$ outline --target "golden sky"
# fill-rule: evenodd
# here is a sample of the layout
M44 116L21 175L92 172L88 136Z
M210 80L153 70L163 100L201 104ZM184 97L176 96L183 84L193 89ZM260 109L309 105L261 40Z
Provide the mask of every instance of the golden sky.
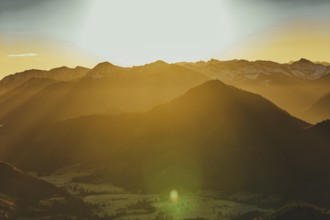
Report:
M271 28L264 30L238 42L234 45L230 45L227 50L225 50L215 56L216 58L225 60L230 59L266 60L270 60L282 63L299 60L301 58L306 58L313 61L330 61L330 28L318 27L318 24L307 21L298 23L295 22L287 24L280 27Z
M31 38L27 37L24 39L19 39L12 36L7 38L11 40L4 40L0 42L0 78L6 75L29 69L38 69L47 70L56 67L64 66L75 67L78 65L91 66L95 65L98 61L95 56L84 51L67 43L49 39L40 39L36 37Z
M77 65L91 67L97 63L106 60L115 64L124 66L139 65L161 59L168 62L207 60L213 58L225 60L232 59L265 60L272 60L280 62L288 62L302 57L316 61L330 61L330 12L330 1L324 0L208 0L61 0L54 1L47 0L13 0L9 1L0 1L0 78L8 74L33 68L42 69L48 69L64 65L73 67Z

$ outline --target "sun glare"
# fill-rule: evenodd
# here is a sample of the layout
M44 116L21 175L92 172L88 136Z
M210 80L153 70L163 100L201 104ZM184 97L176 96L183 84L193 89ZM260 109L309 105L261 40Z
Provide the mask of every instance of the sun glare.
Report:
M231 28L230 19L221 1L212 0L206 2L202 1L190 0L174 1L176 0L160 1L149 0L133 1L122 0L115 3L111 1L100 0L91 2L89 15L86 21L79 41L79 45L83 45L86 49L111 61L123 65L138 65L160 59L168 62L189 61L207 59L221 50L221 46L231 40Z
M179 195L177 190L171 190L170 194L170 198L173 203L176 203L179 199Z

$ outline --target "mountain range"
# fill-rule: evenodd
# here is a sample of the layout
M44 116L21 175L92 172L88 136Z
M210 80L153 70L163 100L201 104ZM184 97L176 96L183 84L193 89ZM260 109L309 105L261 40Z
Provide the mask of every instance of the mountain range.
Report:
M287 64L282 64L270 61L256 61L252 62L244 60L220 61L214 59L207 62L185 63L178 63L178 64L190 69L203 73L213 79L218 79L228 84L256 93L260 94L286 110L292 114L314 123L320 121L310 120L314 117L305 112L312 104L316 102L322 94L329 92L329 88L330 66L324 63L315 63L303 58Z
M8 76L0 81L0 105L7 107L0 110L0 124L7 124L11 119L33 118L37 108L43 120L54 120L98 113L117 113L131 111L145 111L156 105L166 102L182 94L188 89L211 79L218 79L226 83L251 92L259 94L267 98L291 114L313 123L329 118L324 115L320 115L315 111L307 111L323 94L329 92L330 67L322 63L314 63L308 60L304 59L286 64L281 64L269 61L258 61L252 62L244 60L220 61L214 59L207 62L168 64L162 61L158 61L142 66L127 68L116 66L107 62L101 63L90 69L79 67L72 69L64 67L53 69L49 71L30 70ZM65 110L51 110L65 104ZM47 100L52 100L46 107L43 103Z
M207 188L220 190L226 194L242 191L247 191L255 193L278 194L315 202L326 201L322 204L329 204L327 198L330 179L327 174L330 164L328 159L330 155L329 140L329 120L313 125L293 115L289 105L279 105L276 100L285 99L301 110L310 121L320 121L328 117L312 110L304 111L294 98L305 99L306 106L311 105L321 92L327 92L328 67L303 59L289 64L281 64L265 61L232 61L224 62L213 60L207 62L170 64L160 61L144 65L127 68L116 66L107 62L101 63L89 70L84 68L70 69L73 78L49 77L46 72L41 77L35 76L27 77L22 73L12 75L11 79L22 79L19 84L4 79L0 83L0 87L10 88L0 96L0 147L0 158L27 170L49 172L68 165L79 163L103 168L89 176L81 177L84 181L105 181L130 188L153 192L167 191L173 187L184 190L197 190ZM209 79L220 77L225 82ZM315 114L319 118L309 118ZM272 80L265 84L263 80Z
M22 122L23 118L43 117L39 120L54 120L106 112L114 108L124 111L132 111L145 110L161 103L168 101L184 92L188 89L201 83L209 79L204 75L173 64L168 64L161 61L142 66L129 68L124 68L113 65L109 63L101 63L91 70L86 75L75 80L67 81L59 80L55 81L51 78L33 78L27 81L23 84L8 92L0 97L0 104L7 107L0 111L0 122L7 123L17 119ZM61 106L65 106L65 108L58 108ZM47 101L47 105L43 104ZM39 113L37 116L35 112Z
M231 84L243 83L264 86L270 85L294 83L306 81L313 81L324 77L330 74L330 66L320 63L315 63L303 58L298 61L295 61L288 64L282 64L270 61L255 61L253 62L245 60L241 60L221 61L213 59L207 62L203 61L192 63L183 62L178 64L193 70L204 73L213 79L218 79L226 83Z

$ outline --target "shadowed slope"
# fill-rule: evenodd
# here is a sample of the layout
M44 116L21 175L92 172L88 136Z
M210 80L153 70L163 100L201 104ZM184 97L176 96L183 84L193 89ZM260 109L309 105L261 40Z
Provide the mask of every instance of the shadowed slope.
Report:
M107 179L118 184L128 185L132 187L143 187L147 190L158 190L175 185L194 188L203 187L217 188L230 192L242 190L274 193L281 192L294 193L302 178L309 175L321 163L323 167L329 165L323 156L319 157L320 161L312 167L305 161L312 161L315 156L326 155L330 152L312 140L307 144L296 145L294 137L303 132L308 124L291 116L261 96L246 92L226 85L218 81L210 81L192 89L182 96L166 104L161 105L144 113L109 116L91 116L62 121L53 125L13 148L10 156L10 160L32 169L40 169L40 163L43 170L50 170L74 163L93 163L104 164L108 167L101 175L103 179ZM318 176L325 181L315 183L326 184L326 176ZM20 155L15 154L15 149L22 149ZM303 136L300 141L306 142ZM311 187L307 183L304 187Z
M58 188L51 184L26 174L24 172L9 164L4 162L0 162L0 219L19 219L22 217L33 217L35 218L48 217L52 215L57 216L65 215L80 216L91 216L90 210L88 206L78 199L74 198L65 191ZM61 200L61 203L56 203L51 200L55 198ZM42 205L46 202L49 205Z
M328 94L326 95L320 99L314 104L304 113L306 118L307 118L311 121L315 122L319 122L326 119L330 119L330 94Z

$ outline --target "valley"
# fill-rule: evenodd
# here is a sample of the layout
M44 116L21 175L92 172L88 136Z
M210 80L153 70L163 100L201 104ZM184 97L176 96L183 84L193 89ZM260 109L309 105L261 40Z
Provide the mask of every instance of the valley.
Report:
M180 192L177 200L173 200L170 195L170 192L161 194L146 194L139 192L128 191L120 187L117 187L110 184L94 183L83 183L73 180L77 177L88 174L86 172L82 173L77 170L78 165L74 168L70 167L65 169L65 171L55 172L53 175L38 177L44 180L66 190L72 194L77 196L87 203L94 207L94 211L101 219L125 219L129 220L144 219L154 220L159 219L194 219L202 216L205 219L229 219L250 212L259 212L265 214L273 211L273 209L267 208L258 208L258 206L263 206L261 203L257 205L250 204L252 199L255 201L265 199L260 195L238 194L229 198L221 197L221 192L211 191L213 190L194 192L186 192L181 195Z

